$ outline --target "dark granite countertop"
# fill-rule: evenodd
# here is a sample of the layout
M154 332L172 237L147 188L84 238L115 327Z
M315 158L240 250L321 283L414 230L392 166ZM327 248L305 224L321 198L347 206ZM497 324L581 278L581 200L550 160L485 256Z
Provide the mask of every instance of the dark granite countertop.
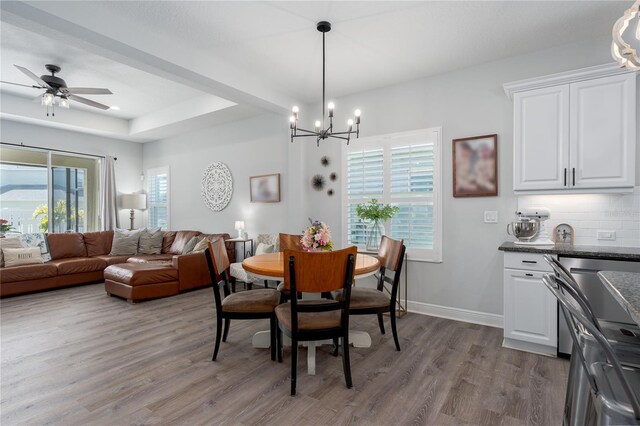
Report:
M560 244L553 246L541 246L519 245L512 242L505 242L498 249L506 252L519 252L543 254L556 254L567 257L604 259L609 260L640 261L640 248L628 247L596 246L578 245L571 247L564 244Z
M604 285L635 322L640 325L640 273L609 271L601 271L597 273Z

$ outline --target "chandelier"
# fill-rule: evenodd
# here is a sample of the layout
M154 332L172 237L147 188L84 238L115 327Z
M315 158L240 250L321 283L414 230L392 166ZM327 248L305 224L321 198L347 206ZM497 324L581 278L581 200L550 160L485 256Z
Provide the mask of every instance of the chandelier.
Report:
M290 118L291 142L293 143L294 138L307 137L315 137L318 147L320 140L331 138L346 140L348 146L352 133L358 139L359 133L360 118L361 112L357 108L354 113L354 119L350 119L346 122L348 127L346 131L334 132L333 125L334 110L335 106L333 102L327 103L327 114L329 121L329 125L325 129L324 105L325 107L325 34L331 30L331 24L326 21L317 22L317 30L322 33L322 47L323 51L322 62L322 104L323 116L322 121L316 120L313 131L304 129L298 127L298 115L299 109L296 105L292 109L292 114Z
M614 59L619 63L621 67L626 67L632 71L636 71L640 70L640 59L638 54L640 42L640 0L636 0L634 4L629 9L625 11L622 17L614 24L612 32L613 39L612 43L611 52ZM635 39L634 46L624 40L623 38L627 29L633 20L636 20ZM628 36L633 38L633 35Z

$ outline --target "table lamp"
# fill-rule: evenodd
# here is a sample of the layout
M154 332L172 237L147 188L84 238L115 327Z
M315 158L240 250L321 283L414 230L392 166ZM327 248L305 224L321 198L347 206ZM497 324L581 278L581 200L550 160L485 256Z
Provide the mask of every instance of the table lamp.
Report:
M235 228L238 232L238 239L243 239L243 231L245 227L245 225L244 221L235 221Z
M142 210L146 208L146 194L136 193L130 194L123 194L121 197L121 208L126 209L130 209L130 230L133 230L134 226L134 210Z

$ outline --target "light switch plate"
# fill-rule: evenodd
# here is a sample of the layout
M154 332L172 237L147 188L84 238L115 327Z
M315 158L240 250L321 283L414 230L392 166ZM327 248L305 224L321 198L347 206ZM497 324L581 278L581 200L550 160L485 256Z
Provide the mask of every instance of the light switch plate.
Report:
M484 223L498 223L498 212L496 211L484 211Z
M597 240L601 240L614 241L616 240L616 232L614 231L604 231L598 230L597 233Z

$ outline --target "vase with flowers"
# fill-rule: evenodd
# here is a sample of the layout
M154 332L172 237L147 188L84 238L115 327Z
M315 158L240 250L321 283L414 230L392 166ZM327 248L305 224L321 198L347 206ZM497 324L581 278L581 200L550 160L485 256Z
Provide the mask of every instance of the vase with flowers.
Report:
M0 219L0 238L4 237L5 233L8 233L14 230L13 226L10 224L8 220L4 219Z
M382 237L385 233L384 222L391 220L399 210L399 206L384 205L386 204L379 203L377 199L373 199L368 203L356 205L356 216L362 220L369 222L366 233L366 249L372 251L377 251Z
M310 226L306 228L300 241L303 250L313 252L332 251L333 245L331 238L331 232L329 227L323 222L315 220L315 221L309 218Z

